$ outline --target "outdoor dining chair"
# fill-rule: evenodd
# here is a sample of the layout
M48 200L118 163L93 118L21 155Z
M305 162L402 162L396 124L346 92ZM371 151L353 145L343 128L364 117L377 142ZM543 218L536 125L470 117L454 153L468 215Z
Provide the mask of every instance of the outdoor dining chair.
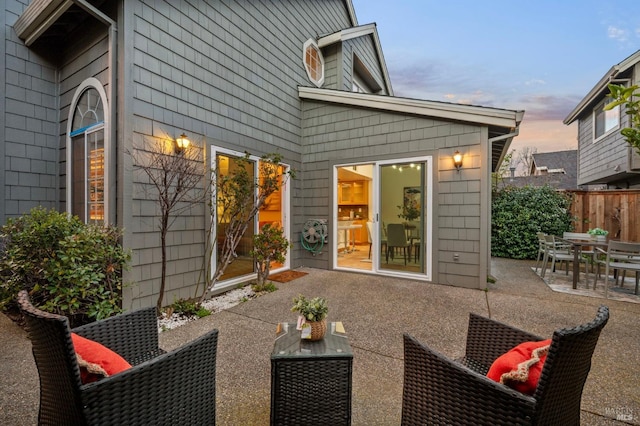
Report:
M591 235L587 233L571 232L563 232L563 239L583 240L587 241L592 239ZM595 250L592 248L583 248L579 251L582 256L586 257L587 261L591 264L591 269L592 273L595 262Z
M543 262L547 253L545 236L546 234L542 232L537 232L538 250L537 258L535 268L535 272L538 273L539 264L541 269Z
M135 310L70 330L68 317L41 311L32 305L26 291L20 291L17 301L25 318L27 332L32 344L32 350L40 380L40 400L38 420L39 425L179 425L215 425L216 405L216 359L218 331L213 330L177 349L166 353L158 347L158 328L155 308ZM76 352L75 340L79 336L98 342L115 352L132 365L129 369L84 385L79 365L84 361Z
M606 306L600 306L594 321L572 328L555 330L533 395L527 395L489 378L486 375L494 361L509 350L524 342L540 342L542 338L491 319L470 314L465 356L458 360L452 360L421 343L408 334L404 334L404 376L402 410L402 425L580 425L580 405L583 388L591 366L591 359L601 331L608 321L609 311Z
M607 251L598 248L597 252L605 257L597 261L597 268L594 281L594 290L600 274L600 266L605 265L605 297L608 297L608 279L610 270L614 270L618 275L620 271L628 271L635 272L635 287L634 294L638 296L640 280L640 243L613 241L609 241ZM622 279L622 286L624 283L624 273ZM618 278L616 274L616 285Z
M545 235L546 253L542 268L541 277L545 276L548 263L551 261L551 271L555 273L556 262L565 262L566 267L565 274L568 275L568 263L574 261L574 254L572 253L569 245L557 240L555 236L551 235ZM587 260L581 256L578 261L585 264L585 275L589 274L588 273Z

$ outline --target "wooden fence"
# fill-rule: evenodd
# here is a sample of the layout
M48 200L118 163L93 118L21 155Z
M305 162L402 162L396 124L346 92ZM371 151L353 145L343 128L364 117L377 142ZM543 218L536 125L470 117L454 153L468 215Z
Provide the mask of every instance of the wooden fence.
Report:
M575 232L586 232L590 229L598 227L609 231L608 238L626 241L640 241L640 190L604 190L600 191L569 191L573 199L571 210L572 216L576 218L575 227Z

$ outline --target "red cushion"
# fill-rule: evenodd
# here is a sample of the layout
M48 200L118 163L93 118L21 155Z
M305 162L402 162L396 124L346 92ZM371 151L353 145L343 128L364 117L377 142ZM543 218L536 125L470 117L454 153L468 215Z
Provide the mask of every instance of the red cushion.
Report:
M126 360L116 353L99 343L85 338L72 332L71 336L80 369L82 382L87 383L94 382L102 378L111 376L132 367Z
M548 351L552 339L542 340L544 341L522 343L496 359L487 373L487 377L495 381L506 385L522 393L532 395L535 391Z

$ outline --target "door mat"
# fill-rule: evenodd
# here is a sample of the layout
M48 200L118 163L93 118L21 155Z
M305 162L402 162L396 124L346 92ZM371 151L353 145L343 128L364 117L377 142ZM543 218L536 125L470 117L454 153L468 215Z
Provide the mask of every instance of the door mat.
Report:
M291 270L268 276L268 280L284 283L288 282L297 278L307 275L309 273Z

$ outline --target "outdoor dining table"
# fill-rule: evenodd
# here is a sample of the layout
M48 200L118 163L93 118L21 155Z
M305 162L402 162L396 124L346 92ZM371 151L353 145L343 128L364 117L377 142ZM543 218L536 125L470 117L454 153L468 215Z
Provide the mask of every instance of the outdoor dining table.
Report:
M579 259L581 255L582 249L584 246L597 247L603 248L605 250L607 249L608 245L607 241L600 241L592 239L577 239L557 237L555 238L559 241L571 245L574 254L573 267L572 288L577 290L577 285L579 274Z

